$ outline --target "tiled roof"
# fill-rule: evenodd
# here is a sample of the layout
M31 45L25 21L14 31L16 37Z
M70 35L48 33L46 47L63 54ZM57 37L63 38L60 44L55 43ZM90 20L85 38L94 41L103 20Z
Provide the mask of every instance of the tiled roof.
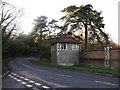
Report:
M71 35L65 34L61 36L56 38L56 40L51 44L60 43L68 43L81 44L80 40L76 40L76 38L75 38Z

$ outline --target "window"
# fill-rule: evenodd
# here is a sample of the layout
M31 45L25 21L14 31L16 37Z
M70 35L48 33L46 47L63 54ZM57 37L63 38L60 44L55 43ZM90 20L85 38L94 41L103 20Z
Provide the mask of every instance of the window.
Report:
M57 49L60 50L67 50L67 44L63 43L64 44L58 43L57 45Z
M75 44L72 45L72 50L79 50L79 45Z
M61 50L66 50L67 49L67 45L65 44L61 44Z

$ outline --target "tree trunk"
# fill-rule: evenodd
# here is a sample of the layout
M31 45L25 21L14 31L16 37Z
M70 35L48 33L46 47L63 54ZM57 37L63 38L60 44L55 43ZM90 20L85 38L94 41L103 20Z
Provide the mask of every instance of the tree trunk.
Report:
M87 26L88 22L86 18L85 27L85 49L87 49L88 45L87 41L88 37L88 33Z
M41 61L42 59L42 52L41 54L42 46L42 31L40 31L39 44L39 57Z

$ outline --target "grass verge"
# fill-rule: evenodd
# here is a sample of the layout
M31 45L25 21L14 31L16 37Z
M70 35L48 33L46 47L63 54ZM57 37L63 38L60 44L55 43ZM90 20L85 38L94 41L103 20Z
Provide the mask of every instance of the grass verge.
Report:
M100 74L109 75L116 76L116 77L120 76L120 69L114 68L109 68L101 67L97 67L85 66L81 65L67 66L59 65L55 64L51 64L50 62L45 59L39 60L40 59L36 60L32 60L31 62L39 65L49 66L52 67L65 69L76 70L84 71L89 72L102 73Z

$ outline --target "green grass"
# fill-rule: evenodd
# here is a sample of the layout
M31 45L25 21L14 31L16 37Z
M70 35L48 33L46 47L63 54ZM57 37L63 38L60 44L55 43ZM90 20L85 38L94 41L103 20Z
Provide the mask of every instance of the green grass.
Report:
M55 64L51 64L51 63L47 61L49 60L43 59L41 60L32 60L31 62L35 63L35 64L48 66L52 67L65 69L76 70L84 71L88 72L92 72L106 74L114 76L120 76L120 69L115 68L117 69L110 68L100 67L83 66L84 65L67 66L59 65Z

